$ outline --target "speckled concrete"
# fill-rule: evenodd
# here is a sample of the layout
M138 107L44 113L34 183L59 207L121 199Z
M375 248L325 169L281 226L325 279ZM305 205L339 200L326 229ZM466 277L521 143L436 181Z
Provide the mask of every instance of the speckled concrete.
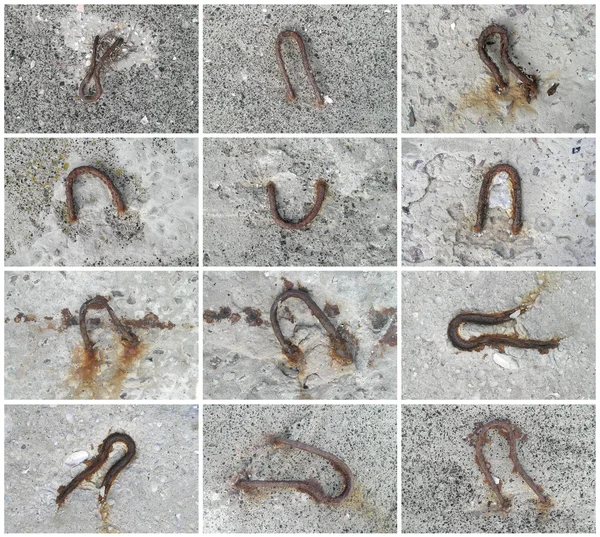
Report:
M5 394L6 399L71 399L75 398L128 399L195 399L198 373L198 272L64 272L5 272L5 346L4 350ZM139 339L139 345L130 354L111 324L105 311L89 311L87 317L88 333L100 355L102 362L99 372L86 382L82 361L84 349L77 320L81 304L97 295L112 297L109 304L123 322L138 322L149 314L155 314L157 322L146 327L129 327ZM70 323L64 312L65 307L74 317Z
M404 272L402 280L402 391L404 399L595 399L595 274L591 272L487 272ZM543 340L560 337L559 347L544 355L535 350L506 347L503 353L489 346L479 351L463 351L454 347L447 338L448 323L460 312L467 311L490 313L508 310L533 299L533 307L518 317L516 321L493 327L465 323L460 332L467 338L484 333L500 332L510 334L517 333L519 337Z
M402 532L411 533L595 533L595 478L596 474L595 409L593 405L538 405L534 406L468 405L416 405L402 407ZM502 493L512 501L512 508L506 514L501 511L491 490L483 481L483 475L475 461L475 448L469 445L466 437L473 431L477 422L486 423L495 419L509 420L527 436L527 440L518 442L518 457L525 470L537 485L541 485L554 504L547 512L539 512L534 494L517 474L513 474L506 441L495 430L487 434L491 442L484 451L493 475L503 481Z
M204 151L204 266L396 266L397 233L396 139L205 139ZM267 182L272 181L276 184L278 209L285 219L299 222L312 208L315 200L314 185L319 178L327 182L327 190L324 203L313 222L305 230L285 230L278 226L271 216L266 189Z
M168 406L163 405L119 406L104 405L10 406L5 407L5 485L4 520L6 533L198 533L198 407L190 405ZM108 495L107 517L103 522L98 508L99 478L83 485L70 494L59 511L55 502L58 487L66 484L86 467L83 463L73 466L66 465L67 459L76 452L87 451L90 457L96 455L98 446L112 432L125 432L136 442L136 457L117 477ZM116 443L112 453L124 453L120 445Z
M397 130L397 8L392 5L210 5L204 6L203 40L204 114L204 131L217 133L250 132L290 132L391 133ZM292 39L286 39L282 47L285 64L297 97L294 102L287 102L285 86L277 65L274 46L277 35L286 29L299 32L305 43L310 64L326 105L320 109L315 106L315 95L304 72L298 47Z
M12 266L198 266L198 141L191 139L159 139L10 139L5 141L5 264ZM100 180L88 174L80 176L74 184L74 198L78 216L77 223L68 223L66 207L66 178L69 172L78 166L93 166L107 174L119 191L127 208L121 216L114 207L109 190Z
M402 132L413 133L464 132L483 133L487 132L594 133L596 128L595 107L596 83L595 60L595 5L405 5L402 10ZM502 66L501 72L510 89L502 95L498 95L491 73L479 57L477 47L478 35L491 24L499 24L509 31L509 58L528 75L535 75L538 80L537 96L528 103L523 90L518 84L515 76ZM489 39L490 44L486 49L494 62L500 64L500 39L497 35ZM560 84L551 97L546 93L555 82Z
M203 410L204 533L396 533L397 487L397 411L395 405L295 405L291 406L273 405L207 405ZM330 464L319 457L293 448L272 449L267 442L267 435L275 435L312 445L340 457L353 471L355 486L349 497L340 505L329 506L318 504L305 494L291 490L267 491L259 493L242 493L232 484L244 471L253 479L303 480L315 477L328 495L335 496L341 492L341 477Z
M197 5L14 5L5 7L5 128L7 132L78 133L119 133L132 132L171 133L198 132L198 67L199 57L198 36L199 13ZM95 103L85 103L77 97L77 91L89 65L94 37L109 32L125 39L126 56L123 51L120 59L102 71L103 96Z
M204 370L204 397L211 399L396 399L397 359L396 333L397 329L396 272L209 272L204 274ZM342 365L331 358L328 334L300 299L289 299L279 305L278 320L284 335L302 348L306 362L295 365L288 362L273 332L269 312L274 301L285 289L284 283L308 289L309 295L328 316L335 328L345 327L356 340L358 348L352 364ZM223 308L230 308L229 318L214 319Z
M548 138L510 139L405 139L402 145L402 261L404 265L485 266L588 266L595 264L596 248L595 244L596 160L595 139ZM492 188L486 222L481 235L473 231L482 179L487 170L498 164L509 164L517 170L521 179L523 227L518 236L511 235L509 221L511 202L508 177L504 174L497 175Z

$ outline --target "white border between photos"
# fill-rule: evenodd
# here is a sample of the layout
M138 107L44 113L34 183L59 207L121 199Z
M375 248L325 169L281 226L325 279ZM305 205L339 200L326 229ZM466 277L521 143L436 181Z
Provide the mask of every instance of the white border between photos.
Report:
M401 108L402 87L400 82L401 64L401 3L388 0L349 0L345 2L328 2L317 0L299 0L292 2L265 0L226 0L212 2L153 0L98 0L87 4L178 4L199 6L199 134L193 134L30 134L3 134L0 165L4 171L4 139L9 138L40 137L65 138L99 137L114 138L196 138L199 149L199 184L203 185L203 139L208 138L267 138L276 136L282 138L394 138L397 142L397 179L399 187L397 191L398 208L397 215L397 265L393 267L218 267L203 268L175 267L4 267L4 271L117 271L121 270L150 271L189 270L198 272L201 282L205 272L222 271L260 271L264 270L325 271L337 270L352 271L396 271L396 278L398 302L398 317L402 320L402 271L485 271L489 270L518 271L572 271L576 270L597 272L595 267L402 267L401 262L401 227L400 194L402 181L401 174L401 143L404 138L565 138L569 137L596 138L596 134L540 134L532 135L510 134L476 135L454 134L401 134ZM397 66L397 134L382 133L374 134L212 134L207 136L203 134L202 80L203 52L202 6L213 4L256 4L261 5L284 4L347 4L398 5L397 22L398 41ZM199 496L198 523L199 531L203 533L202 516L203 491L202 482L203 408L208 405L219 404L245 405L354 404L388 404L396 406L398 419L397 433L398 455L397 488L398 492L397 525L399 534L402 528L401 513L401 405L439 404L505 404L509 405L596 404L596 399L589 401L573 401L567 400L549 401L509 400L488 401L424 400L401 401L401 367L398 367L397 390L398 400L348 401L275 401L203 400L202 350L203 346L203 332L199 329L199 381L196 401L173 401L167 400L126 402L122 401L50 401L45 400L11 401L4 400L4 382L0 390L5 406L17 404L39 405L96 404L126 405L167 404L199 404ZM49 0L4 0L3 5L24 4L63 4L74 5L79 2ZM202 260L203 246L203 189L199 187L199 255ZM594 1L535 1L525 2L532 5L567 4L594 4ZM202 327L203 296L201 283L199 287L199 313L198 324ZM402 4L456 4L461 2L427 1L419 2L402 2ZM497 2L483 1L477 4L494 4L513 5L523 3L518 1ZM4 74L4 38L0 47L0 67ZM398 361L402 346L402 322L399 323ZM4 188L0 194L1 210L4 216ZM596 323L600 318L600 308L596 299ZM0 447L0 458L4 465L4 442ZM4 29L4 8L0 15L0 23ZM4 470L0 477L1 486L4 491ZM0 91L0 96L4 104L4 83ZM0 335L4 342L4 323L0 328ZM596 422L596 447L600 437ZM0 423L4 429L4 411L0 417ZM0 518L4 530L4 507ZM596 20L596 43L598 43L598 25ZM4 133L4 113L0 122ZM596 118L598 118L598 99L596 99ZM596 494L596 513L600 504ZM596 74L598 71L598 57L596 53ZM248 535L282 535L261 533ZM2 288L4 297L4 278L2 278ZM53 534L58 535L86 535L82 534ZM4 225L1 235L4 239ZM599 282L596 274L596 288Z

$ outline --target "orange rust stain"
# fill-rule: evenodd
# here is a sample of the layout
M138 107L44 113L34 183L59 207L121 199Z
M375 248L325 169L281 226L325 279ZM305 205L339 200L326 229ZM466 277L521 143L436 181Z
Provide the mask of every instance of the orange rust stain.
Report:
M326 302L325 306L323 310L327 317L332 318L337 317L340 313L339 307L337 305Z
M263 325L263 320L261 317L262 312L258 309L248 307L243 310L243 312L246 316L245 320L248 326L253 326L255 327Z
M111 358L112 349L106 350L94 349L90 352L83 346L75 348L72 353L73 369L69 375L68 382L75 385L73 396L79 398L92 399L117 399L121 396L122 384L134 365L147 353L148 345L139 342L131 343L115 337L119 342L115 342L120 348L115 358ZM108 371L102 372L103 366L110 363Z
M21 321L26 322L37 322L37 319L35 315L31 314L24 314L21 312L17 314L17 315L14 319L15 324L16 323L20 323Z
M74 396L78 398L99 398L99 387L96 381L100 371L100 368L105 359L98 349L88 350L83 346L74 348L72 354L73 369L69 376L69 381L76 384L74 391Z
M284 288L287 292L287 290L291 290L294 286L293 282L292 282L288 280L284 277L282 275L281 280L282 280L284 284Z
M206 323L211 324L214 322L219 322L225 319L231 319L232 315L232 310L228 307L221 307L218 312L208 309L204 310L203 319ZM239 315L237 314L239 321Z
M170 321L165 322L161 321L157 315L151 312L145 315L142 319L136 320L123 319L122 322L125 325L131 328L136 328L145 329L154 328L172 330L176 325Z
M514 121L517 110L524 110L528 112L537 114L536 110L531 104L527 102L526 93L510 71L508 75L509 83L509 88L500 94L496 90L496 83L493 77L489 76L482 87L479 87L467 93L463 96L456 112L455 113L460 115L464 109L472 108L481 112L485 116L488 121L509 119Z
M119 352L116 363L113 368L112 376L108 382L108 386L111 391L111 398L116 399L120 397L122 384L124 380L134 365L144 356L148 346L140 342L130 343L124 340L121 343L121 349Z
M337 329L337 337L329 337L330 342L329 349L329 354L332 361L344 366L352 365L354 362L353 358L358 347L358 338L351 333L345 326L340 325Z

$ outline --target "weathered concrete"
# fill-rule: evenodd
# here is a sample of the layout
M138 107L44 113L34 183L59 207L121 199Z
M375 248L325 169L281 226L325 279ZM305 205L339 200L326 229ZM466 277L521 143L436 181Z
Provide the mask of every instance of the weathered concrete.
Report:
M10 139L5 142L5 265L16 266L198 266L198 145L195 139L130 139ZM107 174L121 194L127 209L123 215L117 212L108 189L99 179L88 174L81 175L74 184L74 199L79 219L74 223L68 223L66 205L66 178L70 171L79 166L92 166Z
M214 399L395 399L397 380L397 326L396 272L291 272L204 272L204 371L204 397ZM335 357L326 331L301 300L294 298L279 304L277 318L284 336L303 349L305 359L294 365L283 353L269 318L269 311L276 298L293 283L295 289L304 288L320 308L324 310L337 330L346 329L357 348L353 363L343 363Z
M9 399L70 399L74 398L115 399L195 399L198 374L198 303L199 284L197 272L62 272L5 272L5 349L4 353L5 397ZM79 309L85 301L97 295L110 297L110 305L119 319L135 334L139 341L136 346L127 345L112 326L106 311L88 310L86 327L98 355L93 357L101 362L98 370L88 361L78 324Z
M402 409L402 532L410 533L595 533L596 419L594 405L405 405ZM467 437L475 428L476 422L487 423L495 419L507 420L519 427L527 439L518 441L518 458L527 473L554 503L548 510L538 508L536 496L517 474L512 473L513 466L509 459L507 442L494 430L487 434L492 443L483 450L494 477L502 480L502 491L513 503L508 513L501 511L475 460L475 448L468 444Z
M595 58L595 5L405 5L402 10L402 131L410 133L475 132L594 133L596 129L595 106L596 85ZM508 55L527 74L538 78L538 93L528 104L523 88L518 85L516 77L503 66L499 66L504 79L509 85L509 90L500 96L495 90L496 84L489 70L478 56L477 41L482 31L493 23L507 28L509 43ZM493 62L500 65L500 38L495 34L486 49ZM560 85L552 96L546 93L556 82Z
M12 406L5 406L5 485L4 520L6 533L94 533L98 532L147 533L198 533L198 407L190 405L169 406L165 405L68 405L50 406L44 405ZM101 479L96 476L91 483L84 484L71 493L62 507L58 510L56 500L58 487L65 485L86 467L83 463L70 467L65 463L75 452L86 451L90 457L96 455L98 446L112 432L125 432L136 442L136 455L132 462L118 475L108 495L106 516L102 519L98 503ZM112 453L119 454L125 451L116 443Z
M595 140L562 138L516 139L405 139L402 148L402 256L404 265L525 266L587 266L595 264L595 206L596 194L595 185L596 161ZM498 164L509 164L517 170L521 179L523 227L517 236L510 233L509 217L511 194L506 174L497 174L492 188L485 226L480 234L473 231L482 179L487 170Z
M397 131L397 8L392 5L208 5L204 6L203 42L204 132L231 133L235 132L388 133ZM282 45L284 62L296 94L295 102L287 102L285 86L277 65L274 47L277 35L284 30L297 31L304 40L310 65L325 102L324 108L316 108L314 92L305 74L297 44L291 39L285 39Z
M402 390L404 399L595 399L596 344L595 339L595 272L547 272L543 273L521 272L428 272L404 272L402 280ZM465 324L460 332L467 338L484 333L498 332L518 335L523 338L546 340L560 337L559 347L542 356L537 350L506 347L503 353L489 346L480 351L465 351L454 348L447 336L448 323L460 312L471 311L490 313L505 311L532 300L533 306L514 321L496 326Z
M117 133L136 132L159 133L183 133L198 132L198 64L199 60L198 37L199 14L197 5L81 5L10 5L5 7L5 128L7 132L24 133ZM97 102L86 103L76 96L90 63L95 35L103 36L109 32L113 34L106 43L112 44L117 37L125 38L125 48L121 50L117 60L102 70L101 79L103 94Z
M204 266L382 266L396 265L397 235L396 139L206 139L204 143ZM320 211L308 228L301 230L286 230L278 226L271 216L266 189L268 181L276 183L278 208L284 219L299 221L312 209L315 199L315 182L321 178L328 184L325 199Z
M203 413L203 442L204 478L203 485L204 533L396 533L397 487L397 405L207 405ZM328 462L317 456L292 448L273 449L268 444L267 435L276 435L315 446L342 459L353 472L355 485L347 500L338 505L330 506L318 504L306 494L287 489L267 491L256 494L241 492L232 485L246 471L251 479L300 480L316 478L327 494L334 496L341 492L341 479L338 473Z

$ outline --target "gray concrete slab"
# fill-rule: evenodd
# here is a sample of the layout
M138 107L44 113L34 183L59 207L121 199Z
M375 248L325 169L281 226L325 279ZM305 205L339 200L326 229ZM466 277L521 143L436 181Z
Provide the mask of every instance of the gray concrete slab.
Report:
M6 533L198 533L198 407L190 405L167 406L163 405L123 406L106 405L14 406L5 406L5 503L4 520ZM136 444L136 456L118 475L108 495L105 509L100 509L98 498L103 471L73 491L59 510L56 503L57 487L66 485L86 467L83 463L75 464L71 460L83 450L91 458L98 453L97 448L111 431L129 434ZM121 444L114 444L113 457L120 457L124 450Z
M461 266L590 266L595 264L596 249L595 244L596 156L595 139L543 138L515 139L405 139L402 146L402 261L404 265ZM508 164L516 169L521 179L523 226L520 234L514 235L510 232L511 193L507 173L497 175L492 186L485 225L480 234L473 232L481 186L485 173L496 164Z
M596 346L595 339L595 274L591 272L547 272L543 273L521 272L428 272L403 272L402 277L402 391L404 399L537 399L595 399ZM493 313L509 310L525 303L532 303L532 307L513 321L496 326L465 324L461 329L462 336L467 339L481 334L498 332L530 339L546 340L560 337L559 347L544 355L533 349L522 349L506 346L503 352L491 347L476 351L464 351L453 346L447 336L448 324L458 313L470 311Z
M5 7L5 128L8 133L122 133L129 132L172 133L198 132L198 67L199 57L198 36L199 14L197 5L14 5ZM103 69L101 76L103 94L97 102L86 103L76 95L90 63L94 38L113 31L107 47L118 37L125 38L125 48L121 50L118 60Z
M391 5L313 5L204 5L203 38L204 132L219 133L247 132L372 133L397 132L397 8ZM316 107L314 92L304 71L298 47L292 39L285 39L282 47L284 62L297 97L294 102L287 102L284 81L278 69L275 53L275 40L279 33L287 30L297 31L304 40L310 65L325 103L322 108Z
M195 399L198 371L198 301L199 285L197 272L5 272L5 343L4 352L5 398L10 399ZM95 345L94 357L86 353L78 322L79 310L83 303L97 295L110 297L110 305L117 316L138 339L138 344L132 346L123 341L110 322L106 311L88 310L86 325L90 339Z
M397 411L395 405L250 405L207 405L203 411L203 491L204 533L396 533L397 489ZM276 449L269 445L267 435L275 435L305 443L340 457L354 474L354 487L348 498L338 505L329 506L317 503L306 494L286 489L244 494L232 485L244 472L252 479L301 480L316 478L328 495L335 496L341 493L342 482L340 476L330 464L321 458L293 448Z
M5 264L11 266L198 266L198 145L195 139L39 139L11 139L5 141ZM73 190L78 219L76 223L68 223L66 205L66 178L71 171L80 166L92 166L107 174L119 191L127 209L122 215L117 212L108 189L99 179L88 174L81 175L74 184Z
M596 132L595 102L596 88L595 53L595 5L405 5L402 10L402 133L474 132L591 133ZM490 71L479 57L477 42L482 31L491 24L502 25L508 32L508 57L528 75L537 76L538 94L529 102L516 77L501 64L499 36L490 37L486 51L499 68L509 89L499 96ZM548 95L548 90L556 83L560 84L553 95Z
M210 399L396 399L397 371L397 305L395 272L289 272L204 272L203 374L204 397ZM276 318L284 336L302 349L305 357L296 364L285 356L273 330L269 312L276 298L293 284L293 289L307 289L309 296L324 311L336 329L348 331L347 340L354 340L356 349L353 362L345 363L335 359L327 332L302 301L294 297L279 304Z
M595 533L595 477L596 473L595 424L595 407L591 405L459 405L404 405L402 411L402 532L410 533ZM487 423L495 419L509 420L528 438L517 440L517 452L520 463L536 485L541 486L552 502L551 508L542 508L532 491L512 469L507 441L494 430L487 435L491 443L483 449L493 477L502 480L502 494L513 502L508 512L502 512L475 459L475 447L470 445L467 438L474 430L476 422Z
M396 141L391 139L206 139L204 147L204 266L396 266L397 241ZM300 230L283 229L276 224L270 213L266 187L271 180L276 184L278 210L284 219L298 222L311 210L315 202L315 183L319 178L327 182L327 189L322 207L308 228Z

